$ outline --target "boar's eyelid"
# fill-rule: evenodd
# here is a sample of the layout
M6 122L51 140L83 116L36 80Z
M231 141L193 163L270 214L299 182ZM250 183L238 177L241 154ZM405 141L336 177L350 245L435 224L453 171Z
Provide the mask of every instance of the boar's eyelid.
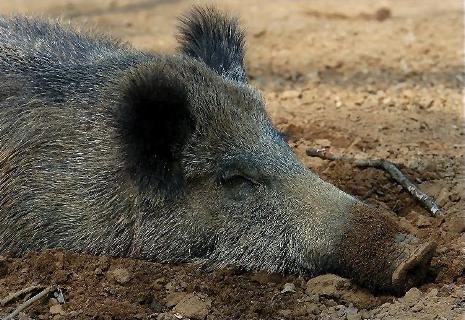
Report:
M232 186L244 183L249 183L252 185L257 186L261 184L257 182L257 181L250 177L246 175L242 174L235 174L231 175L225 176L220 179L222 185L227 186Z

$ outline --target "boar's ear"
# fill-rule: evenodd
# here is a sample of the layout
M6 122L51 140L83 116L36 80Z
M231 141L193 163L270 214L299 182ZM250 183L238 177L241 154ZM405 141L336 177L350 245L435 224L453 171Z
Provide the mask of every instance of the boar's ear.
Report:
M181 81L168 72L164 74L163 67L156 70L145 70L133 73L124 80L120 121L127 163L130 174L145 183L150 187L154 187L154 182L159 187L175 187L183 181L181 162L183 148L196 127L190 111L190 106L185 85Z
M246 83L247 79L244 64L244 48L245 44L243 31L239 27L237 19L228 16L211 7L201 8L195 6L189 14L180 18L179 34L178 38L181 45L179 49L183 54L204 62L209 67L215 71L224 78L244 83Z

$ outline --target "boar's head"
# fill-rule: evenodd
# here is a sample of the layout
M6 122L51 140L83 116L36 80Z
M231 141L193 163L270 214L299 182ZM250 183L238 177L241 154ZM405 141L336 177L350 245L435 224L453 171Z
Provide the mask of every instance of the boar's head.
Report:
M244 36L235 20L213 10L198 8L182 20L179 55L158 57L151 62L139 65L124 76L120 97L122 104L120 121L127 173L139 193L142 217L139 221L131 255L165 261L201 261L211 267L235 265L248 269L312 274L333 272L350 277L370 288L384 290L404 290L423 278L434 249L434 244L421 242L401 229L387 212L370 207L321 179L301 163L273 125L266 112L263 98L247 81L244 65Z

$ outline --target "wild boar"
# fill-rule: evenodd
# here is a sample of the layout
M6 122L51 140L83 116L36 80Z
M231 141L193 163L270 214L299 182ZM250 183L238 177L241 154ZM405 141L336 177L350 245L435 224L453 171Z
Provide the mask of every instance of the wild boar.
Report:
M347 276L372 289L401 291L422 280L434 250L434 243L421 241L402 230L388 214L365 204L324 181L301 163L274 126L266 112L264 98L248 82L244 65L244 34L235 19L212 8L194 8L190 14L181 19L179 49L175 54L146 53L102 36L78 32L67 26L24 17L0 18L0 252L20 253L47 248L60 248L93 254L132 257L165 262L198 261L212 269L235 264L246 269L309 274L332 272Z

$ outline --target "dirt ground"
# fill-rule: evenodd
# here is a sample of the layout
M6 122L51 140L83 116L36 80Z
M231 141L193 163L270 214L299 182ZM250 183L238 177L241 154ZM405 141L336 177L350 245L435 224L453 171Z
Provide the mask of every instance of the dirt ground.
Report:
M237 0L218 2L218 6L238 14L247 30L247 66L251 82L262 90L274 123L289 136L289 142L304 163L340 188L366 201L390 208L401 223L418 236L436 239L439 248L433 259L427 283L399 297L373 295L348 280L332 275L323 275L315 278L259 273L248 273L233 269L204 272L192 265L168 265L135 260L91 256L59 251L32 253L22 258L0 257L0 298L34 284L47 286L56 282L62 290L66 303L60 304L56 298L44 298L20 315L20 319L346 319L463 319L465 312L465 212L464 136L463 89L463 19L462 0L408 0L352 0L348 1L328 0L298 1ZM80 26L111 34L132 43L139 49L170 53L175 49L175 17L188 9L193 2L178 0L71 1L47 0L1 0L0 13L15 12L62 18ZM375 169L358 169L347 163L333 162L305 156L308 147L329 147L331 152L361 158L386 158L398 164L425 191L437 199L443 210L443 215L434 218L384 173ZM16 306L40 290L38 289L0 307L0 316L10 313Z

